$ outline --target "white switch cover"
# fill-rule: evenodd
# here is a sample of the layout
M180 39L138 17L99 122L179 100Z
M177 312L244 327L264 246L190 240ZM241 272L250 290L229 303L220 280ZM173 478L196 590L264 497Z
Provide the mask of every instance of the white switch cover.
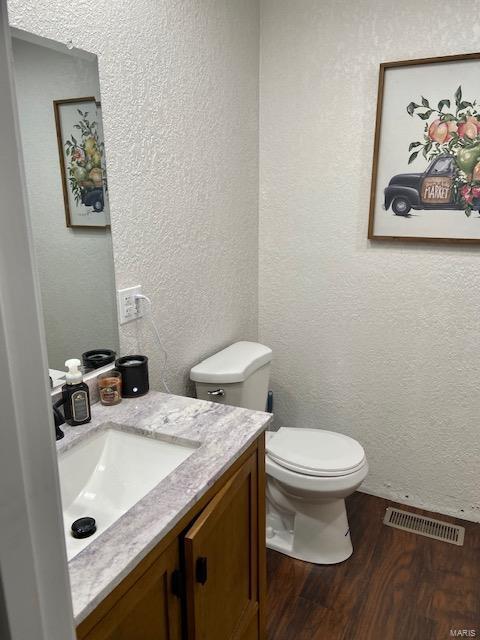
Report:
M120 324L124 324L137 319L143 316L141 301L135 299L135 295L142 293L141 285L138 286L117 290L117 301L119 321Z

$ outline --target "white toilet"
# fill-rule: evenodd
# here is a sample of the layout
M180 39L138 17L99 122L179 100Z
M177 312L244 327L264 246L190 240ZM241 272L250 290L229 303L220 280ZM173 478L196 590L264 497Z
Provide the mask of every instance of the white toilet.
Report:
M267 546L295 558L318 564L333 564L347 559L353 552L344 499L358 488L368 473L368 466L363 448L356 440L344 435L320 429L281 428L276 432L267 432L266 438L267 508ZM243 341L234 344L206 359L191 369L190 378L196 382L197 398L263 411L266 407L272 351L264 345Z

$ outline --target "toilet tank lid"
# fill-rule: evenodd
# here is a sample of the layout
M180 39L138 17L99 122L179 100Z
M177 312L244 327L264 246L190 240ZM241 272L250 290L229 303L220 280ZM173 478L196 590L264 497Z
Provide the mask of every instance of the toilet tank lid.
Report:
M240 341L233 344L199 363L191 369L190 376L191 380L196 382L215 383L231 383L242 382L258 369L272 360L272 351L270 348L258 343L246 341Z

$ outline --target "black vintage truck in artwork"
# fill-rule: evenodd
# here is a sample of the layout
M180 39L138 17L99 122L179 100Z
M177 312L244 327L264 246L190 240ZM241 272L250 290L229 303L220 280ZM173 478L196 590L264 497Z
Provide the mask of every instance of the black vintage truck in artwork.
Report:
M456 168L453 155L445 154L434 158L423 173L409 173L394 175L385 190L385 199L384 206L387 211L391 206L392 210L396 215L405 216L413 209L464 209L460 194L454 189L454 180L456 173ZM474 199L473 208L477 208L480 203L480 199Z

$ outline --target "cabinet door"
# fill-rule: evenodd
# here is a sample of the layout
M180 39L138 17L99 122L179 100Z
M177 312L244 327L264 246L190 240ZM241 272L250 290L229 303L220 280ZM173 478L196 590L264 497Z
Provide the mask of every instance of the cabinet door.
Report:
M188 632L188 640L225 640L247 638L251 640L258 638L258 626L255 622L258 610L258 520L256 455L253 455L211 501L184 537L186 569Z
M147 570L139 579L87 635L84 640L181 640L181 615L180 600L172 594L171 575L179 565L179 545L177 539Z

